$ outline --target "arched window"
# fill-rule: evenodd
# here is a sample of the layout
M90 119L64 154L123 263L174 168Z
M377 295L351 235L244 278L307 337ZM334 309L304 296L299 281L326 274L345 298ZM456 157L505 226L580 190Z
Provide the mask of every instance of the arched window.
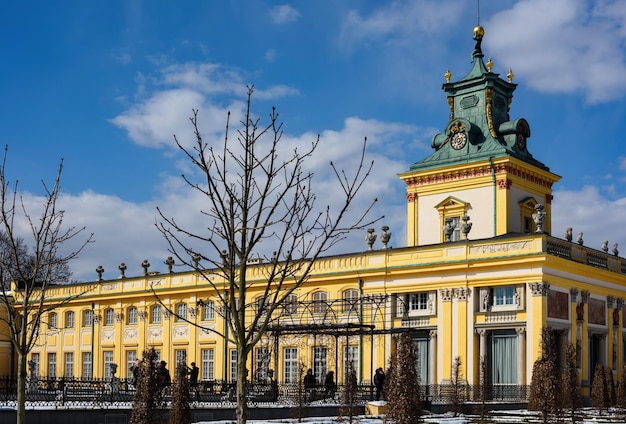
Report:
M313 313L325 313L328 308L327 298L328 300L328 293L321 291L319 291L314 293L312 297L313 301Z
M54 311L49 314L49 318L48 325L50 329L54 329L57 328L57 315Z
M156 324L161 323L162 320L161 305L153 305L151 308L151 317L150 321L152 324Z
M343 312L346 313L357 312L357 307L359 296L358 290L354 289L348 289L343 291Z
M134 306L132 306L128 308L127 313L127 324L131 325L135 325L137 324L138 312L137 308Z
M67 311L65 315L65 328L74 328L75 315L73 311Z
M82 326L85 327L90 327L93 325L93 321L94 315L92 310L87 310L83 311L83 321Z
M214 314L215 310L214 301L205 301L203 307L203 320L206 321L213 321L215 318Z
M292 293L285 298L283 305L283 315L293 315L297 314L298 310L299 303L298 299L298 295Z
M187 319L187 304L185 303L179 303L176 308L176 312L177 318L176 316L176 321L183 321Z
M105 326L109 326L114 325L115 317L114 310L111 308L107 308L105 311L105 315L104 324Z

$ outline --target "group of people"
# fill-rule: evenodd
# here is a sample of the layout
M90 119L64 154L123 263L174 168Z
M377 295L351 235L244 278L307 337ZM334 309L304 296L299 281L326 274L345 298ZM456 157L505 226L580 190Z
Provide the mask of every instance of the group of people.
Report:
M157 366L155 371L155 375L160 387L163 388L171 385L171 378L169 370L168 371L166 361L162 360ZM199 373L199 369L193 361L190 367L185 367L185 371L184 375L189 375L189 381L190 387L196 387L198 382ZM141 368L141 360L137 359L131 369L135 383L139 380Z
M329 371L326 375L324 382L324 389L323 398L331 398L335 396L336 390L336 384L334 380L334 371ZM313 395L316 384L316 380L314 375L312 369L308 369L303 381L307 396L311 399Z

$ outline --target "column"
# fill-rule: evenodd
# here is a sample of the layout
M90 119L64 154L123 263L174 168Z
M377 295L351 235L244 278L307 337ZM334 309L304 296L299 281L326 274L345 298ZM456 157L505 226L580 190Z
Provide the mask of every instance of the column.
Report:
M438 330L440 335L441 345L441 362L439 363L441 366L441 372L437 374L443 378L439 380L451 379L452 354L452 328L453 324L452 309L452 295L453 293L451 289L439 289L440 298L442 303L441 308L441 312L438 318Z
M467 301L469 290L467 287L463 287L454 289L454 295L456 299L456 307L455 334L454 340L456 341L456 352L453 356L459 356L465 369L465 380L468 377L467 372L469 370L470 366L468 359L468 327L467 323L468 319L467 312Z
M527 314L528 316L532 316L531 323L528 325L532 357L528 358L533 364L539 357L541 353L540 345L542 328L546 326L547 322L547 296L550 285L549 283L541 282L536 282L534 283L528 283L532 298L531 301L531 307Z
M616 338L616 334L614 330L614 326L613 313L615 310L615 296L607 296L607 302L606 300L607 310L607 314L608 318L607 323L607 335L608 333L607 342L607 366L611 369L615 369L616 363L615 364L616 356L615 348Z
M479 376L478 380L478 384L485 384L485 379L487 375L482 375L482 363L485 362L486 364L487 356L487 340L488 330L483 328L479 328L474 331L479 335L479 354L478 367L479 371L478 376ZM486 368L485 371L488 375L489 371Z
M437 372L436 374L437 366L437 330L433 330L429 332L430 339L429 342L429 356L430 360L429 375L429 380L430 384L437 384Z
M616 331L616 347L617 363L620 364L623 357L623 316L624 298L616 298L616 308L613 313L613 319L614 331ZM622 372L623 367L618 366L617 369L618 374L617 379L621 378ZM615 319L617 318L617 325Z
M581 316L581 344L582 348L581 357L581 379L590 381L591 379L589 367L589 345L588 322L588 309L587 305L590 293L588 290L581 290L581 301L577 308L579 316Z
M526 327L520 327L516 329L518 340L518 350L517 373L517 380L518 384L523 385L525 384L525 372L524 374L525 368L524 366L525 362L525 357L526 345L525 341Z

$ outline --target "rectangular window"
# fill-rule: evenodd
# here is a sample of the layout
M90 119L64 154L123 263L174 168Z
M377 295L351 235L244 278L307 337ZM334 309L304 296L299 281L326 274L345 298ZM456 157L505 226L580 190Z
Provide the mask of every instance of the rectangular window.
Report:
M67 378L73 378L74 374L73 368L74 366L74 356L73 352L66 352L65 355L65 375L63 375Z
M206 301L203 307L203 320L206 321L213 321L215 318L214 314L215 310L214 303L213 301Z
M313 294L313 313L317 313L321 314L326 312L328 307L327 297L327 293L325 292L317 292Z
M214 380L214 351L213 347L208 349L202 349L201 356L202 354L202 378L206 380Z
M327 369L327 355L328 351L327 347L321 347L317 346L313 348L313 373L316 379L319 384L323 384L326 375Z
M517 384L517 360L518 356L517 347L518 344L517 335L514 330L503 330L492 332L491 339L491 381L493 385L512 384Z
M56 353L48 353L48 377L51 378L56 378Z
M256 349L255 374L256 380L260 382L264 382L268 381L268 373L270 361L270 356L269 349L265 347Z
M91 352L83 352L82 355L82 377L85 378L91 378L93 377L92 372L92 356Z
M343 313L351 313L357 312L357 307L359 295L358 291L355 289L348 289L343 292Z
M359 369L359 346L353 345L348 346L344 346L344 352L343 350L344 358L344 366L343 368L344 372L348 369L348 365L351 360L358 379ZM344 383L346 380L346 375L344 375Z
M430 384L429 369L430 364L429 361L429 345L430 339L426 336L421 336L413 340L416 347L417 353L417 369L419 382L423 385Z
M284 382L293 384L298 382L298 352L297 348L284 348Z
M32 353L31 358L31 362L29 365L29 369L32 374L36 377L39 376L40 362L40 354L38 353Z
M509 286L505 287L496 287L494 291L494 306L503 306L514 305L515 287L513 286Z
M237 381L237 367L238 353L236 349L231 349L229 353L230 359L230 381Z
M57 314L53 312L52 311L49 315L49 326L52 330L53 329L57 328Z
M409 307L411 311L425 311L429 309L429 292L421 292L419 293L414 293L410 295L409 300Z
M114 362L113 351L103 351L103 374L105 379L110 379L112 376L111 370L111 366Z
M175 360L174 368L175 370L178 365L180 363L186 364L186 350L184 349L178 349L180 350L175 350Z
M135 363L137 359L137 352L133 350L130 350L126 352L126 377L128 378L132 376L133 375L131 370Z
M460 217L456 216L458 217L452 217L452 225L454 228L454 232L453 232L451 237L451 241L457 241L461 240L461 233L460 228L461 224Z

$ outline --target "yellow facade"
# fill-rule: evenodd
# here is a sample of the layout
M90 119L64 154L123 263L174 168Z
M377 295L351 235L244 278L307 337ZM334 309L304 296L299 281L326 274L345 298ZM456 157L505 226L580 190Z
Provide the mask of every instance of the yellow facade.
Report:
M443 84L451 99L450 122L443 133L433 137L434 153L399 176L406 184L408 246L327 257L317 260L306 283L276 313L269 329L248 360L249 379L263 379L271 368L278 382L296 382L300 366L313 369L320 382L326 371L334 371L338 382L343 382L347 360L355 362L359 381L369 383L376 368L385 367L395 349L394 334L410 331L418 349L420 378L423 384L440 384L450 380L456 357L462 364L461 378L474 385L481 382L481 362L485 362L489 381L498 387L529 385L534 361L539 357L542 327L551 327L558 337L560 351L571 341L577 348L582 386L589 385L595 363L607 364L619 377L624 359L624 300L626 296L626 259L552 236L551 216L552 186L560 179L527 152L528 123L522 119L510 121L508 108L516 85L502 80L485 68L479 42L474 52L474 68L463 81ZM145 349L155 348L172 370L176 361L196 362L202 380L233 380L238 351L228 340L226 320L214 287L221 285L217 275L210 284L194 271L146 275L50 289L50 303L87 290L86 294L47 315L36 347L29 354L39 376L110 378L110 363L119 364L117 377L130 378L130 366ZM251 317L265 284L263 263L250 264L245 280L250 284L247 310Z

